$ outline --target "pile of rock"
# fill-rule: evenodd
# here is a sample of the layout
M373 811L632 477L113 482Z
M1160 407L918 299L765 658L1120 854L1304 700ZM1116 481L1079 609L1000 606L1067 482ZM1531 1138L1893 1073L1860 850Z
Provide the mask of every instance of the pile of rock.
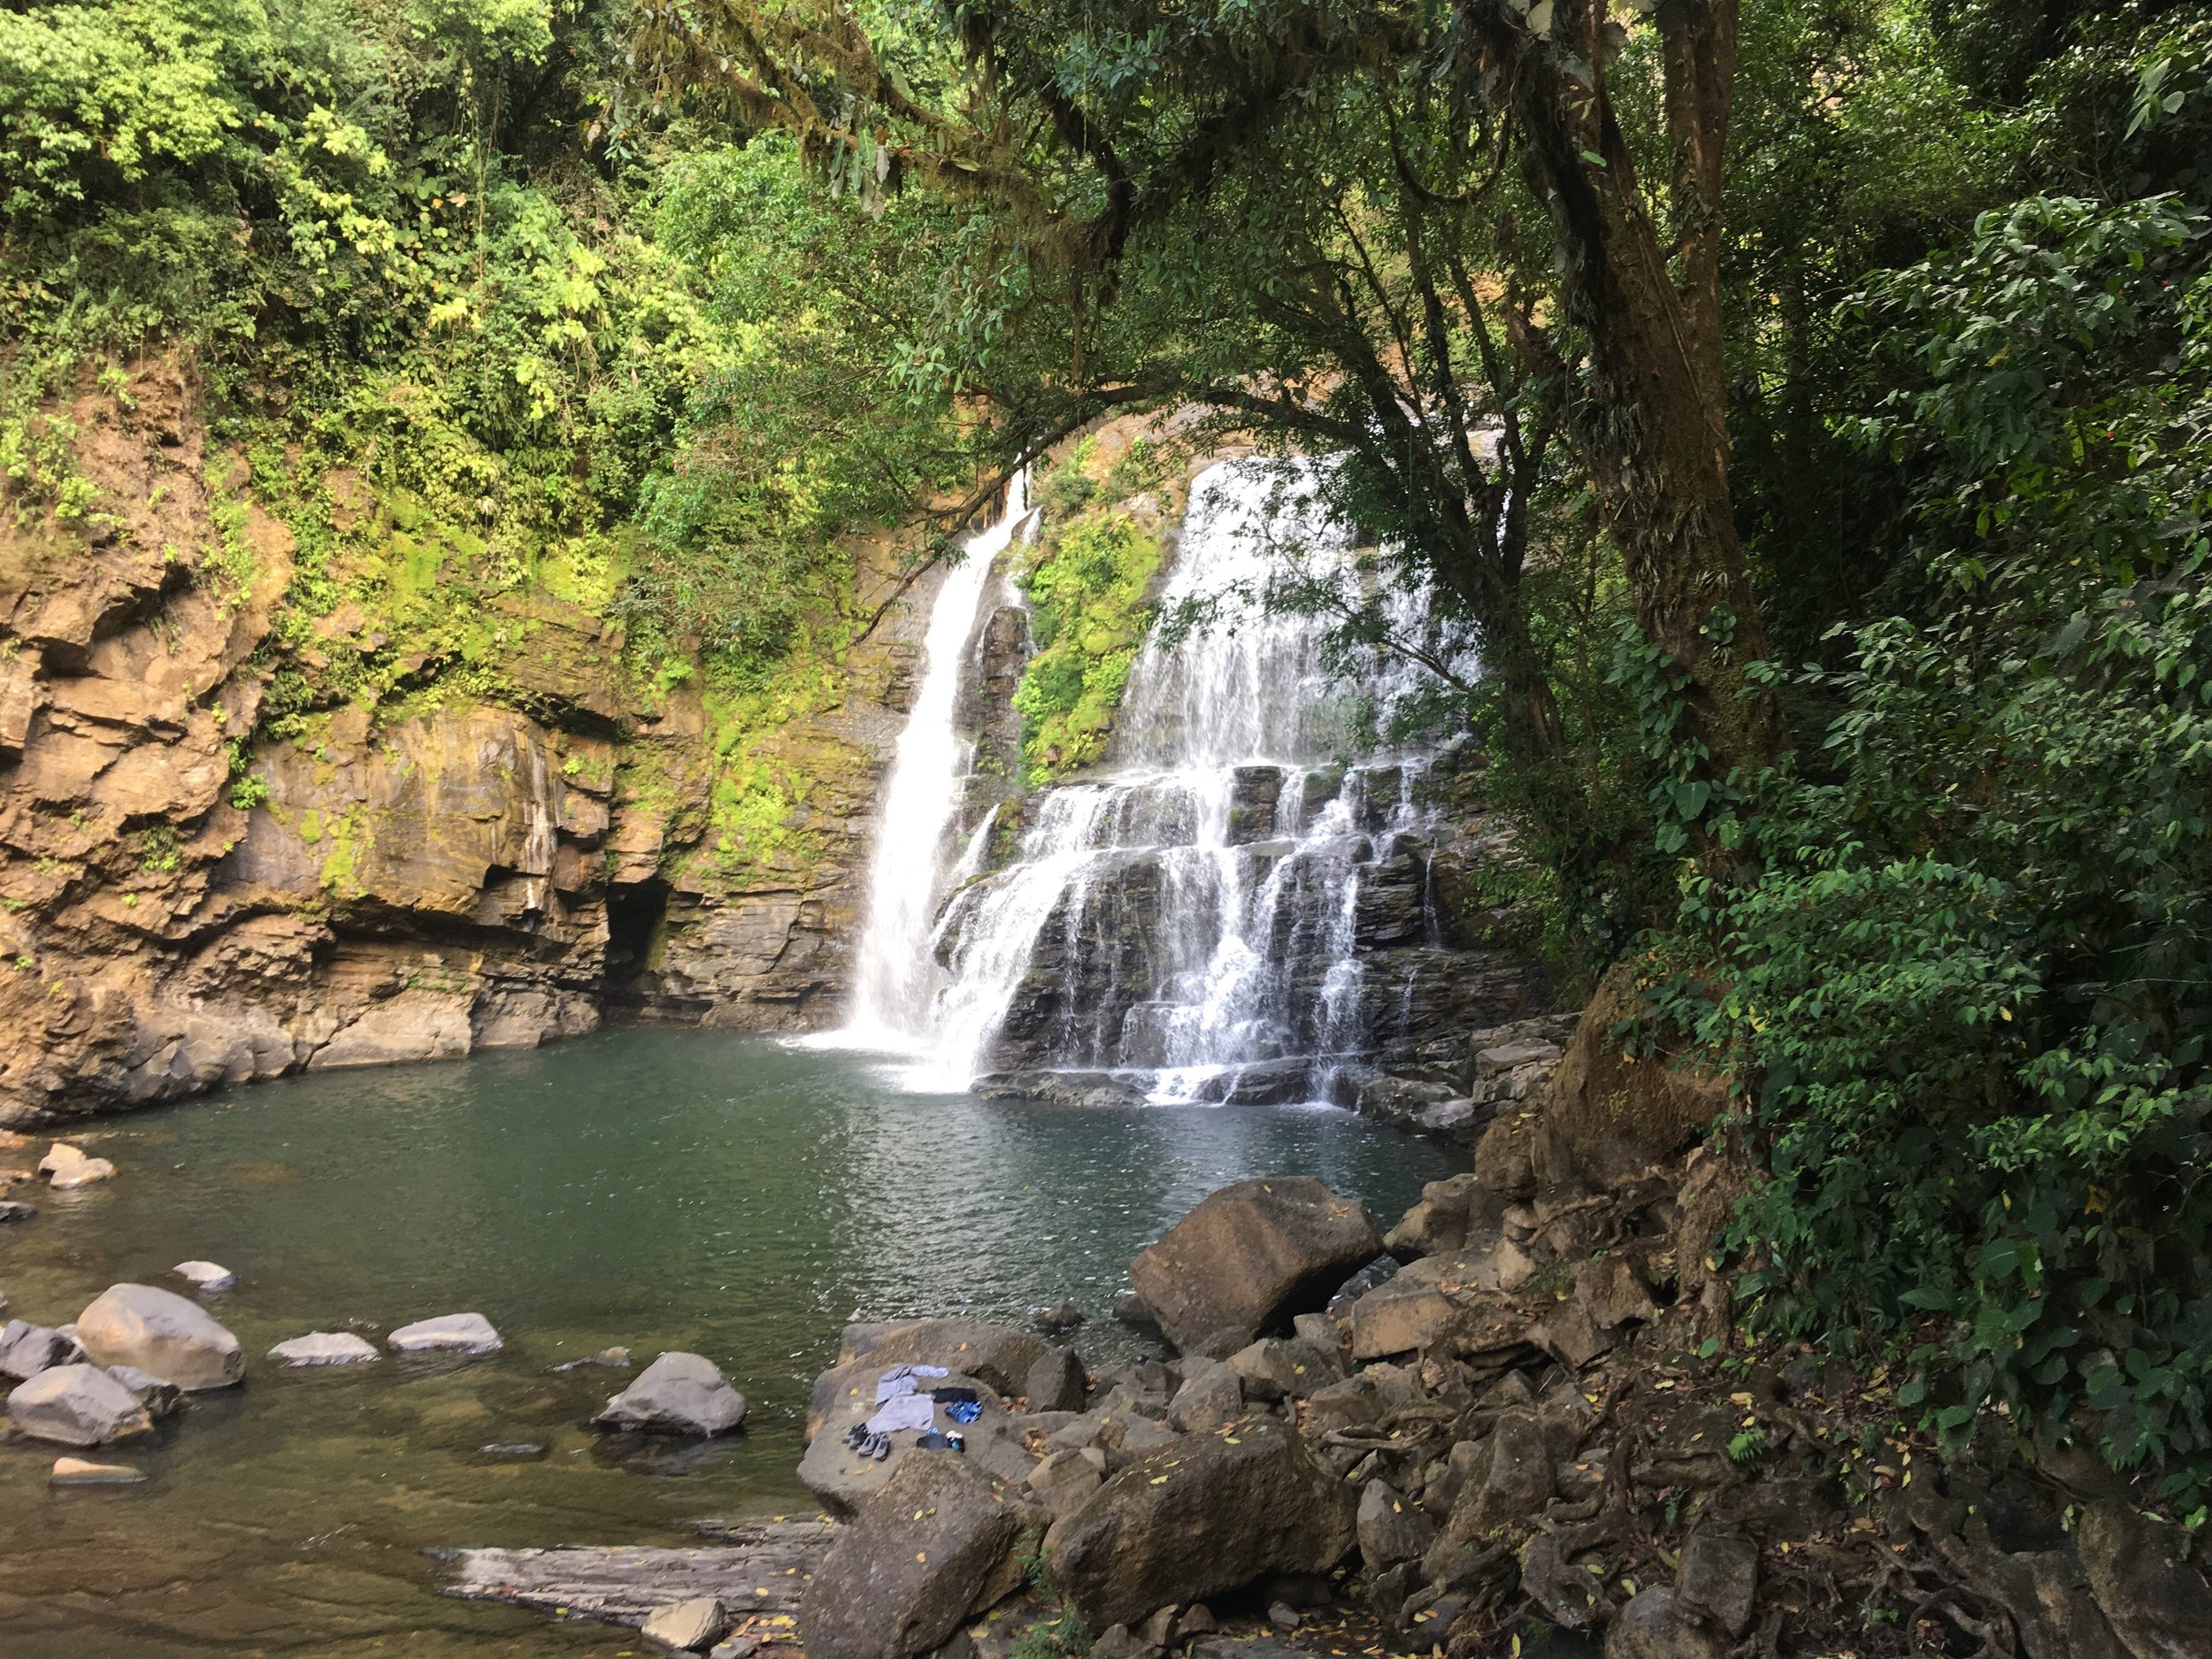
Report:
M98 1447L149 1432L157 1419L176 1409L184 1394L233 1386L243 1378L243 1356L236 1338L193 1302L158 1287L127 1283L111 1286L69 1325L51 1329L13 1319L0 1333L0 1371L18 1383L7 1397L7 1417L15 1432L34 1439L77 1448ZM57 1479L82 1479L84 1470L57 1467Z
M1339 1104L1394 1126L1471 1144L1502 1110L1532 1099L1541 1091L1572 1040L1580 1016L1565 1014L1540 1016L1427 1041L1405 1050L1379 1056L1371 1063L1338 1068L1331 1076L1332 1098Z

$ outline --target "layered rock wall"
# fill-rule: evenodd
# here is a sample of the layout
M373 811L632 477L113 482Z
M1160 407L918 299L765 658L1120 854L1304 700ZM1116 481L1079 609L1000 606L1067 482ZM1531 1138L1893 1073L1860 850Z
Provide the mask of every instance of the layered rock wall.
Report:
M911 626L928 585L832 673L750 728L722 718L695 685L643 683L625 666L621 633L587 611L526 588L499 596L484 622L497 657L465 682L424 662L398 701L327 700L303 737L257 736L271 683L326 641L357 641L373 626L349 605L309 619L292 608L293 534L254 501L242 465L211 449L190 375L168 364L142 370L124 396L88 390L63 410L96 510L71 519L19 498L0 521L0 1123L138 1104L294 1070L442 1058L590 1031L611 1013L778 1029L820 1022L834 1008L858 894L858 843L911 676ZM725 806L735 778L773 780L773 820L749 827ZM882 555L861 549L859 586L887 578Z

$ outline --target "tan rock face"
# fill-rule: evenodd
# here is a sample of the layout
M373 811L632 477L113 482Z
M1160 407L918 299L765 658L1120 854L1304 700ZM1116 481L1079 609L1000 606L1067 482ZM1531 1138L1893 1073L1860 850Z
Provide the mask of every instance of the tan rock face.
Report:
M595 1029L610 1005L632 1017L786 1029L826 1022L839 1007L864 860L858 847L899 722L895 692L932 594L924 581L847 665L848 685L806 703L737 756L725 755L696 686L641 690L625 676L619 629L549 595L517 591L493 602L497 703L446 688L406 718L335 698L314 706L313 735L282 743L255 734L265 689L291 651L308 663L337 640L406 652L351 600L306 621L283 612L295 549L287 528L243 495L246 574L211 569L206 553L221 545L196 388L188 371L157 361L139 365L127 405L87 387L56 411L78 426L78 462L108 516L88 534L35 511L0 513L0 1124L134 1105L285 1073L527 1047ZM735 763L791 780L784 825L757 846L714 826L718 770ZM374 520L373 492L356 476L325 480L342 531ZM861 583L887 587L888 549L860 549Z

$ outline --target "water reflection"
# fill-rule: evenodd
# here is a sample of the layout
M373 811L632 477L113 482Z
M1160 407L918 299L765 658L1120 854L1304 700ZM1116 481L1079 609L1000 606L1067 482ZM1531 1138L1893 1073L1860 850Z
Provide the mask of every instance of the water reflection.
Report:
M682 1540L688 1518L803 1505L794 1477L807 1387L848 1314L1010 1316L1065 1294L1102 1313L1135 1251L1210 1187L1251 1173L1311 1173L1392 1216L1443 1168L1440 1153L1337 1113L1303 1109L1140 1109L1093 1112L888 1091L861 1056L711 1035L626 1032L545 1052L444 1066L301 1079L104 1125L120 1179L77 1194L40 1194L40 1217L0 1240L0 1284L23 1317L59 1323L118 1279L152 1280L189 1256L221 1261L241 1281L213 1304L255 1357L244 1389L202 1400L154 1439L121 1449L153 1476L138 1488L52 1493L44 1481L52 1449L0 1447L0 1651L11 1655L275 1652L536 1655L617 1652L608 1632L436 1598L421 1550L433 1545ZM695 1454L604 1441L584 1425L612 1384L609 1372L547 1368L611 1344L707 1352L755 1402L749 1433ZM495 1359L288 1372L257 1359L273 1342L313 1328L385 1330L408 1319L468 1308L486 1313L510 1343ZM499 1461L480 1448L519 1440L546 1445L542 1459ZM1096 1325L1079 1346L1110 1352L1117 1327Z

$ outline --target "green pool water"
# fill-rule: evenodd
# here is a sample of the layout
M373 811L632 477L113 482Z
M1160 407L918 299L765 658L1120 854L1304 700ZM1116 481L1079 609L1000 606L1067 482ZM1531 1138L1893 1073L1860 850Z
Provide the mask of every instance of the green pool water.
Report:
M53 1491L46 1482L55 1448L0 1445L0 1654L12 1659L204 1654L570 1655L641 1652L633 1633L438 1596L431 1547L687 1542L697 1517L811 1510L795 1477L806 1392L849 1317L1009 1316L1067 1296L1094 1316L1076 1343L1095 1363L1128 1342L1105 1316L1132 1256L1212 1187L1256 1173L1308 1173L1365 1201L1385 1225L1449 1165L1444 1151L1335 1111L1308 1108L1071 1110L897 1092L867 1057L733 1037L634 1030L512 1057L291 1079L96 1125L80 1141L118 1163L119 1179L74 1194L35 1192L38 1218L0 1232L0 1283L18 1316L58 1325L119 1279L185 1287L165 1270L194 1256L226 1264L240 1283L208 1303L246 1346L249 1379L111 1453L150 1471L136 1487ZM617 1343L643 1362L669 1347L710 1355L753 1403L747 1433L702 1446L605 1440L585 1423L618 1381L613 1372L549 1369ZM400 1322L462 1310L484 1312L508 1345L492 1358L291 1371L259 1357L276 1341L315 1329L359 1329L374 1340ZM481 1447L541 1442L543 1458L503 1462Z

